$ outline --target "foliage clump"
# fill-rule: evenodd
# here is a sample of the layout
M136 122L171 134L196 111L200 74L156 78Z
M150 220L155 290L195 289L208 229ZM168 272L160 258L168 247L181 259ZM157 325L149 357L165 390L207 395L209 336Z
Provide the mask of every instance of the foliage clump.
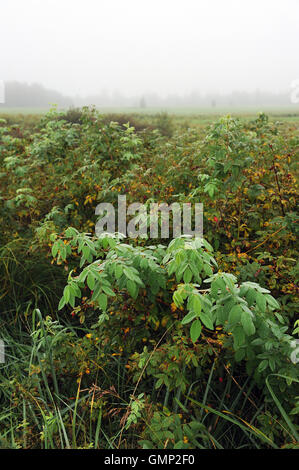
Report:
M296 167L299 145L298 130L291 124L273 123L263 114L250 121L225 116L204 130L194 126L180 125L167 115L106 118L91 108L66 112L52 111L33 123L0 121L0 277L1 337L7 346L6 362L0 366L0 447L25 448L166 448L170 449L219 448L297 448L299 439L296 418L298 411L298 322L295 317L298 304L298 229ZM116 233L96 238L95 234L95 207L100 202L116 203L119 194L125 194L128 202L204 203L204 238L144 239L125 240Z

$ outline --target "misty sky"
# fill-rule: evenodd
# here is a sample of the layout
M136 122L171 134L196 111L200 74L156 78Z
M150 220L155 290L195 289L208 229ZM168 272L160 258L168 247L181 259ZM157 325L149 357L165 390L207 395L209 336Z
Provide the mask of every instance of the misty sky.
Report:
M233 90L247 90L284 91L289 89L292 81L299 78L299 0L106 0L0 0L0 79L42 83L46 86L70 95L77 94L83 95L97 93L103 90L114 92L118 91L127 95L136 95L151 91L163 95L174 93L184 94L192 91L207 92L229 92Z

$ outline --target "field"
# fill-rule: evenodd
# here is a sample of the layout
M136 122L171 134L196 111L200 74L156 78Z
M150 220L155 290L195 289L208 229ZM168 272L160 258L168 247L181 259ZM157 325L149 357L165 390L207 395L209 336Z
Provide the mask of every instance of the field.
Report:
M170 108L156 107L147 107L143 108L137 107L97 107L98 112L105 115L109 114L134 115L140 118L145 117L153 117L162 113L166 113L176 120L193 122L200 121L205 121L210 122L225 115L229 115L243 119L254 119L259 113L264 112L272 120L277 120L297 122L299 118L299 106L295 104L289 107L283 107L277 108L272 106L260 108L258 107L233 107L227 108L223 107L207 108L185 107ZM0 105L0 117L14 119L32 115L39 116L46 114L50 108L5 107L4 105ZM66 112L68 111L58 107L58 111ZM74 110L79 108L70 108Z
M253 110L237 110L228 115L227 110L205 110L105 109L100 112L85 108L35 113L31 110L0 110L0 286L1 337L5 345L5 362L0 363L0 448L51 449L63 448L139 449L292 449L299 448L298 299L298 199L299 109L273 110L258 114ZM97 237L94 229L99 218L94 212L98 203L110 203L117 207L118 195L126 195L127 203L140 202L148 209L152 203L203 203L203 237L161 237L121 237L117 231Z

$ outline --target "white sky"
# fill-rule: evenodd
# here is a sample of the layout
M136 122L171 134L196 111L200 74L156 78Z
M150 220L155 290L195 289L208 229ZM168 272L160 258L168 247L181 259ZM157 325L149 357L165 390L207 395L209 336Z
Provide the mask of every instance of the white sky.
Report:
M0 79L38 82L68 94L82 94L97 93L104 89L132 95L150 91L162 94L175 93L181 94L195 90L205 93L210 91L227 92L234 90L249 90L282 91L289 89L291 82L299 77L299 0L38 0L0 0Z

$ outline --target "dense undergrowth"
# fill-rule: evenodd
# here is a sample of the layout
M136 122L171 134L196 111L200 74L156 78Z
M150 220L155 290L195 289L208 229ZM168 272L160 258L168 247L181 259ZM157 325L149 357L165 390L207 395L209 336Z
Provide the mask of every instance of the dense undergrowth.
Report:
M0 288L1 336L6 346L6 362L0 365L0 447L7 448L298 448L298 427L295 423L299 408L298 369L296 354L298 290L298 259L297 241L298 227L296 169L299 146L298 128L291 124L271 123L263 113L254 120L244 123L235 118L225 117L203 131L186 125L176 126L165 113L152 121L127 124L118 117L104 117L89 109L66 114L54 111L29 123L8 124L5 120L0 120ZM127 196L128 203L175 202L201 202L204 206L204 239L123 239L117 234L96 238L95 233L95 208L99 202L116 203L119 194Z

